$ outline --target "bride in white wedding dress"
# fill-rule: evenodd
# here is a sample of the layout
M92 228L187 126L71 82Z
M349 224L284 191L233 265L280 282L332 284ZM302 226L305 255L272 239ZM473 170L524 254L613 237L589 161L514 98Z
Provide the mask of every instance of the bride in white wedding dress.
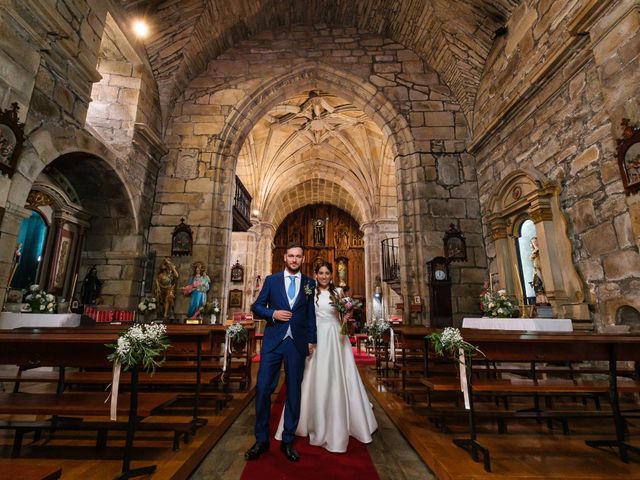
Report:
M302 386L300 418L296 432L298 436L308 436L312 445L320 446L331 452L346 452L350 435L363 443L371 443L372 435L378 426L357 368L348 336L342 335L338 312L331 304L331 295L337 293L331 281L333 271L330 262L321 262L315 269L317 286L315 294L316 308L317 346L314 354L307 358ZM275 438L280 441L283 428L283 416L282 415Z

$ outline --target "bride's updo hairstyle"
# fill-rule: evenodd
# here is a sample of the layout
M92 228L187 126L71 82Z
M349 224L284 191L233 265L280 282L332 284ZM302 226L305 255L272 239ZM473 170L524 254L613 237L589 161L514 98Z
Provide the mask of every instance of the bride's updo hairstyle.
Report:
M326 267L333 276L333 268L331 263L327 261L320 261L316 266L314 270L316 275L317 275L319 271L322 267ZM331 296L335 296L336 292L335 287L332 280L329 281L328 289ZM319 284L316 279L316 306L318 303L319 296L321 290Z

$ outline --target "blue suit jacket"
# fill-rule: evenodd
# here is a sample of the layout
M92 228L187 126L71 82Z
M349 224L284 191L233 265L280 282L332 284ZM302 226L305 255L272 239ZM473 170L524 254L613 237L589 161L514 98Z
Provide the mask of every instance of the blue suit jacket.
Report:
M305 275L301 275L301 284L299 292L293 307L290 307L284 284L284 272L279 272L266 277L262 288L256 300L252 306L252 311L258 316L267 320L261 350L266 353L275 349L285 336L289 325L290 326L296 347L304 356L308 355L308 343L317 344L314 293L308 295L305 290L315 291L315 282ZM273 320L273 314L275 310L287 310L293 312L290 320L284 322Z

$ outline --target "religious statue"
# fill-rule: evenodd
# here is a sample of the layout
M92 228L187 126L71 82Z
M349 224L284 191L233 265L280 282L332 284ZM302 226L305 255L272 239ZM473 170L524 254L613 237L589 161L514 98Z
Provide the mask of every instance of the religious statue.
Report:
M334 238L335 248L340 252L344 252L349 249L349 239L348 230L345 228L339 228L334 234Z
M202 262L198 261L192 264L193 271L188 281L188 285L184 286L182 290L185 296L191 296L191 299L187 313L187 318L189 319L201 317L201 312L202 306L207 302L207 293L210 288L210 279L207 274L207 268Z
M0 124L0 162L6 165L10 165L11 159L15 148L17 143L16 136L8 126Z
M94 264L88 271L83 281L80 292L80 297L83 305L93 305L97 303L97 300L100 294L103 282L97 277L97 268Z
M321 219L316 219L318 220L314 220L314 226L313 235L314 245L321 246L325 245L325 220Z
M337 275L338 279L337 286L338 286L344 289L347 285L347 260L343 258L339 258L337 261Z
M540 255L537 237L532 237L530 244L532 252L530 256L533 268L533 276L532 281L528 283L533 287L535 293L537 305L545 305L549 303L545 292L543 283L540 262Z
M11 286L12 281L19 266L22 254L23 244L19 242L18 246L14 252L8 281L7 286Z
M177 281L179 277L178 271L169 258L165 258L156 277L155 286L155 293L157 300L160 314L166 319L172 310L175 299Z

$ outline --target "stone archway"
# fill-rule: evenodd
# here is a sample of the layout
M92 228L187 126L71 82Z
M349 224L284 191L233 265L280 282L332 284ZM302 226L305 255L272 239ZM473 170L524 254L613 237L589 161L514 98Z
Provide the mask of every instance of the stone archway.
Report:
M92 235L88 235L83 263L104 265L102 276L105 281L104 291L109 303L127 306L134 303L133 297L138 295L138 283L141 273L131 266L142 252L143 245L138 216L141 195L133 193L137 190L125 181L126 177L120 170L117 156L87 132L80 129L63 128L47 125L31 133L18 163L18 170L13 178L6 202L7 208L2 227L2 242L9 247L0 252L0 264L10 265L20 223L25 214L24 206L31 190L39 175L47 168L53 166L69 178L75 179L74 186L88 203L88 210L93 210L93 248L91 241ZM0 298L4 299L8 278L3 278L0 289Z
M361 78L320 63L311 62L300 65L286 74L263 83L231 110L216 142L212 163L225 173L225 179L214 186L214 204L230 204L233 193L229 187L232 183L239 151L255 123L278 103L302 90L318 89L332 93L348 100L370 117L386 136L392 149L398 182L406 185L413 182L408 170L402 168L405 164L416 165L420 162L407 121L387 98L371 83L363 82ZM403 269L403 285L409 295L426 295L424 280L424 259L420 248L419 225L407 224L405 218L419 218L421 206L415 197L416 190L408 188L398 201L398 212L403 258L411 258L415 273L411 276ZM231 218L230 212L214 208L212 215L212 240L220 239L220 243L213 242L209 257L225 279L228 275L228 252L225 248L230 234ZM225 255L221 255L223 248Z

